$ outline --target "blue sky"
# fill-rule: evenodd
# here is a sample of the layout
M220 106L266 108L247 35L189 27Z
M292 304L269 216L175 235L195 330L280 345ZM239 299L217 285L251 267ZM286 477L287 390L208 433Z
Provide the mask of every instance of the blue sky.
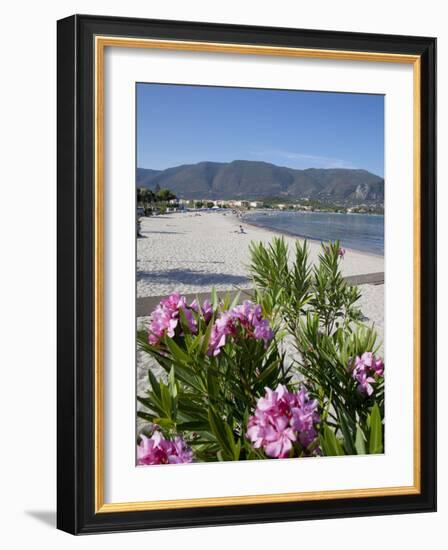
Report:
M378 95L292 91L154 84L138 83L137 88L137 167L162 169L183 164L191 164L203 161L228 162L234 160L256 160L294 168L358 168L368 170L380 176L384 176L384 96Z

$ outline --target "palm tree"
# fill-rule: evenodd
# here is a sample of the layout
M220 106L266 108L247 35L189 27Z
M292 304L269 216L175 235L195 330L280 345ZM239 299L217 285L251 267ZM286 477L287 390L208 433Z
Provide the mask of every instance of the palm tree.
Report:
M138 203L142 204L144 209L145 209L145 213L149 210L150 206L149 208L150 203L155 202L155 196L152 190L151 190L147 188L137 188L137 203Z
M177 198L175 194L170 191L172 190L166 189L162 189L157 192L156 196L158 201L165 202L169 202L169 201Z

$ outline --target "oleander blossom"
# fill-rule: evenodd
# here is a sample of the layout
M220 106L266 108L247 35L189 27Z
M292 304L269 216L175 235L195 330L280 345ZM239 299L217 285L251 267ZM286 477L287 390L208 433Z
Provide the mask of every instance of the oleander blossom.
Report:
M172 440L166 439L160 431L156 430L149 438L143 434L140 435L140 443L137 447L137 465L144 465L169 464L190 463L193 461L193 452L186 444L182 437L177 436Z
M191 309L201 316L205 323L209 323L213 315L213 308L209 300L205 299L201 307L196 299L195 299L190 305Z
M157 307L152 314L149 329L148 340L151 345L158 345L165 335L173 339L176 330L180 325L180 321L185 320L191 333L197 332L197 323L193 315L194 309L186 304L186 298L175 291L169 297L162 299ZM181 317L181 310L183 314L183 320Z
M361 395L370 396L374 391L373 385L379 378L384 376L384 361L380 358L376 358L372 352L364 352L361 356L357 356L352 364L352 376L358 383L357 390Z
M214 323L210 337L208 354L215 356L219 354L222 348L226 343L228 337L235 337L240 336L247 339L263 340L266 346L272 339L274 335L267 319L263 318L261 306L250 301L246 300L241 304L228 311L221 313Z
M254 415L249 418L246 435L255 449L263 448L266 455L272 458L286 458L290 456L294 441L299 443L305 451L317 438L317 431L316 426L320 419L318 412L318 401L310 399L307 391L303 388L297 393L289 392L285 386L280 384L275 391L265 387L266 395L258 400Z

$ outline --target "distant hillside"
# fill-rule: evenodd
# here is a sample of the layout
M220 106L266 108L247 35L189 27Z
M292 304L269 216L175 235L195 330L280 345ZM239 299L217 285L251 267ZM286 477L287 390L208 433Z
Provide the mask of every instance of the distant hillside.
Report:
M137 168L137 173L136 177L137 181L137 186L142 187L148 187L149 189L152 180L156 175L161 173L161 171L159 170L147 169Z
M240 198L257 199L272 197L285 197L285 199L297 199L307 197L318 200L330 200L353 202L382 202L384 198L384 180L368 171L359 169L312 169L300 170L278 166L264 162L238 160L229 163L203 162L192 165L184 165L160 171L141 168L137 168L137 186L154 189L155 185L172 190L179 198L192 199L236 199Z

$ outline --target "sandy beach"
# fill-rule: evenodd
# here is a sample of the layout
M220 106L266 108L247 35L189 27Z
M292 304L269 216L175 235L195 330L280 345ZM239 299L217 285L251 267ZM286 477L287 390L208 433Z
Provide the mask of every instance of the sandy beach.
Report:
M137 298L149 296L164 296L176 291L186 294L209 292L214 287L218 290L232 290L251 287L246 268L249 262L249 242L254 241L270 242L275 234L271 231L245 223L231 213L220 212L191 212L170 214L141 219L141 238L137 238ZM368 324L375 323L379 339L383 340L384 304L384 285L363 284L361 288L362 296L359 304ZM353 250L347 250L342 266L343 274L347 276L384 272L384 257ZM152 359L138 351L137 356L137 394L143 394L147 386L147 369L152 368L158 376L162 372ZM320 249L320 243L308 240L311 261L316 261ZM138 327L148 326L150 311L144 317L138 317ZM292 250L296 237L284 236ZM245 233L239 232L242 225Z
M137 239L137 296L163 296L177 290L181 293L209 292L214 286L218 291L239 288L249 288L251 284L247 274L247 266L249 262L249 245L251 241L270 242L275 234L269 230L244 223L229 212L206 212L202 213L187 212L142 218L141 229L142 238ZM384 271L384 257L352 250L348 250L342 264L343 275L357 275ZM316 261L320 249L320 243L308 240L311 261ZM292 250L296 239L293 235L284 237ZM240 233L239 225L243 225L244 233Z

